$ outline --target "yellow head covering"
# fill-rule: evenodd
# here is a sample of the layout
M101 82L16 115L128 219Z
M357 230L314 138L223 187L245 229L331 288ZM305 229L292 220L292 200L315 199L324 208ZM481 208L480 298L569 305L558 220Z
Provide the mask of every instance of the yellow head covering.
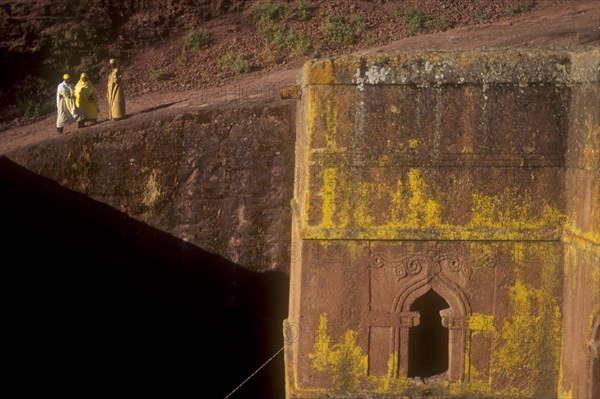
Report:
M76 85L76 89L78 87L91 87L91 82L90 82L87 74L85 73L81 73L80 76L80 78Z
M70 78L70 75L68 74L64 74L63 77L64 80L66 80Z

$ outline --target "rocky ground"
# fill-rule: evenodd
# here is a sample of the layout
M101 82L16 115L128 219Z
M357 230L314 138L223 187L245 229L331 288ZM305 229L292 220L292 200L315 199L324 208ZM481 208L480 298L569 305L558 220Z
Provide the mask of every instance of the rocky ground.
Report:
M167 40L150 47L140 49L131 59L129 88L136 93L197 89L215 85L220 85L242 78L245 73L266 73L287 68L289 64L299 64L318 52L322 56L332 56L390 43L399 39L429 32L444 31L457 27L491 23L495 21L512 18L559 3L558 1L528 2L516 2L512 0L498 0L494 1L476 0L458 1L450 0L362 1L335 1L307 2L290 1L285 15L274 23L278 28L294 32L300 32L308 38L309 44L297 47L293 46L294 40L290 37L270 39L252 19L260 2L255 2L240 12L232 13L206 22L202 25L214 35L214 42L205 50L195 53L183 50L185 32L176 33ZM331 36L328 32L328 15L345 17L344 25L355 30L363 30L355 38L345 41L343 37ZM243 73L224 67L223 61L227 54L238 54L248 63L248 70ZM163 82L151 78L152 71L164 71L168 76ZM351 18L361 19L365 26L352 26ZM305 8L301 8L300 4L306 4Z
M0 58L7 59L12 53L21 55L6 62L7 67L18 68L26 75L12 91L5 77L14 75L13 69L7 69L2 80L2 110L0 120L0 154L52 135L54 122L53 93L64 69L75 75L84 71L91 75L100 95L100 121L106 120L106 108L103 100L108 69L106 59L117 53L124 62L128 114L133 116L169 106L196 105L262 95L273 98L280 86L294 82L302 64L317 55L321 58L362 51L389 51L397 49L512 47L567 47L599 44L600 2L593 0L567 1L459 0L347 1L205 1L193 7L183 1L162 2L147 0L142 2L122 1L119 9L97 7L85 14L84 9L66 8L76 15L83 13L86 23L96 16L95 31L106 33L93 50L80 57L62 61L61 68L53 71L48 64L48 59L59 60L61 56L42 51L43 58L36 46L53 47L32 32L32 25L45 27L44 13L60 13L60 7L49 9L44 2L20 1L14 2L0 1L0 31L11 30L12 41L0 41ZM25 117L18 104L21 99L38 99L49 95L49 107L45 113ZM193 28L202 28L211 36L206 48L197 51L185 46L187 36ZM27 60L27 51L42 58L37 69L16 64L15 59ZM10 104L10 94L18 94ZM78 54L76 47L69 54ZM109 29L111 23L119 29Z
M219 86L251 76L259 75L299 65L317 52L324 56L332 56L390 43L403 38L467 26L484 26L500 21L510 20L561 4L567 8L572 2L561 0L446 0L358 1L353 0L309 1L304 0L216 1L148 0L140 1L125 0L108 6L101 0L82 2L17 0L0 2L0 58L5 70L0 79L0 131L32 122L42 114L54 112L52 100L56 85L65 71L76 75L85 71L90 75L102 94L108 70L106 62L111 57L122 59L126 72L129 97L152 93L159 96L167 92L175 92ZM203 29L210 37L204 49L196 50L186 45L187 36L193 29Z

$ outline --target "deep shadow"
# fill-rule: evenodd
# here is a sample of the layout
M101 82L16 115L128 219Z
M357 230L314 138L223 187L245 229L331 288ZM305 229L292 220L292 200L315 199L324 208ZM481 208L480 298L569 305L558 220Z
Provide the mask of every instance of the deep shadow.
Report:
M166 394L170 397L190 396L206 398L223 398L282 346L282 321L287 315L289 278L283 273L255 273L138 221L104 204L62 187L53 181L30 172L2 156L0 160L0 187L3 240L0 271L0 336L5 384L14 383L23 393L31 389L85 397L91 394ZM282 352L231 398L284 398L283 357Z
M447 328L443 327L439 311L450 307L448 303L439 295L432 289L414 301L409 310L419 312L420 316L420 322L418 326L414 327L409 330L409 356L408 377L429 377L443 373L448 370L448 340L449 336Z

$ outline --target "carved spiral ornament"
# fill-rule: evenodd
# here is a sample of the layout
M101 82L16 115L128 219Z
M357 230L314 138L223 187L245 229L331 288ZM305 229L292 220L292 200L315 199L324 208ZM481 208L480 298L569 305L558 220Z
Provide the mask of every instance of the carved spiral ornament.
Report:
M461 273L470 278L472 271L471 267L461 258L460 254L451 254L447 253L435 256L435 253L422 253L412 254L399 259L389 259L382 255L375 255L371 256L371 267L378 268L384 267L392 269L397 282L398 281L408 276L413 276L424 273L434 276L444 272L451 273Z
M409 260L406 265L406 270L409 274L414 275L420 273L423 268L423 260L426 265L428 260L424 259L419 258L421 257L417 257L417 258Z
M424 256L420 255L414 255L400 261L398 265L394 270L397 281L409 275L416 275L420 273L425 269L429 268L429 263L428 259Z
M385 264L384 258L382 256L378 255L373 255L371 258L371 263L372 267L379 268L383 267Z
M461 260L457 257L453 256L442 256L438 261L439 264L442 270L448 271L451 272L457 272L461 270L462 268L462 264Z
M490 253L486 253L481 256L474 261L474 268L494 268L497 262L496 256L493 255L495 254Z

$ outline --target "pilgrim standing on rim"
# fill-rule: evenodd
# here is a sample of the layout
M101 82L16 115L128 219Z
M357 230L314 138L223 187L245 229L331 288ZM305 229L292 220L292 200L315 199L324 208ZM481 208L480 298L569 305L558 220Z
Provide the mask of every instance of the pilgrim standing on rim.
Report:
M86 73L81 73L80 79L75 87L75 104L82 114L83 119L78 122L78 127L84 127L85 121L91 121L93 125L97 122L98 108L98 104L96 92Z
M71 83L70 76L69 74L63 74L63 81L57 87L57 94L56 98L57 104L57 113L56 130L59 135L63 133L64 127L74 122L83 119L79 116L75 105L74 94L74 89Z
M110 59L109 63L112 68L112 70L108 78L107 96L108 104L108 118L112 120L118 120L125 117L125 99L122 80L122 74L118 67L116 59Z

